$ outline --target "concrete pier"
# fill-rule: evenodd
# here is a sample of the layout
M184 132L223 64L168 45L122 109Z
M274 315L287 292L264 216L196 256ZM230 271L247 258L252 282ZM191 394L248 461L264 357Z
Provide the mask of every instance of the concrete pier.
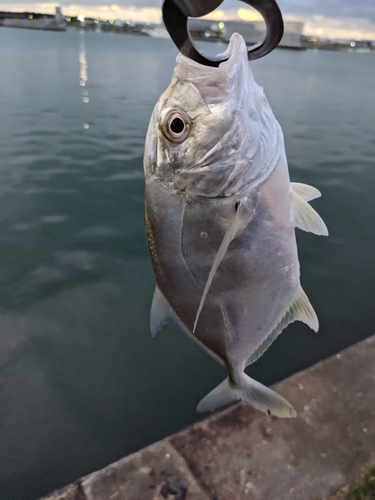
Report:
M282 500L313 500L335 498L338 491L341 498L349 481L365 466L375 462L375 335L275 385L274 389L293 404L298 414L297 419L285 420L271 418L241 403L236 404L186 429L85 477L66 487L49 495L45 500Z

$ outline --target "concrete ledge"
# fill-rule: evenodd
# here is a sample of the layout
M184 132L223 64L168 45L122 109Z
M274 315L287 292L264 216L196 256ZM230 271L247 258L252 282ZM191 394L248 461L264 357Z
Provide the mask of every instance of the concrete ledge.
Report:
M375 462L375 335L318 364L275 385L274 388L294 405L298 414L297 419L281 420L268 417L246 405L238 404L216 414L203 421L81 479L63 489L50 494L45 500L296 500L315 500L327 497L346 485L362 466Z

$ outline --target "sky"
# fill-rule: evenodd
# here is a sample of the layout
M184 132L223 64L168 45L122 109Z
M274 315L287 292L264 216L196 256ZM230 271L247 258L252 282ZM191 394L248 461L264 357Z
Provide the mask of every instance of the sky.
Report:
M375 41L375 0L277 0L285 21L301 21L305 23L303 34L308 35L313 35L325 38L354 39L360 40L365 39ZM107 2L103 0L61 0L57 2L50 0L0 0L0 10L29 11L48 13L53 13L57 5L61 6L64 14L74 16L81 14L87 17L94 17L105 20L128 19L135 21L161 22L161 0L111 0ZM260 19L259 15L242 1L236 0L225 0L218 9L207 17L218 20L241 19L249 21Z

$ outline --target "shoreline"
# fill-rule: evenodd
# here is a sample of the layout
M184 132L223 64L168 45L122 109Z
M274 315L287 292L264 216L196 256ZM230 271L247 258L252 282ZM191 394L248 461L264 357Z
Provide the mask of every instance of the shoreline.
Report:
M297 419L280 419L268 417L247 405L237 403L210 416L206 419L82 478L67 486L48 495L42 500L160 500L164 499L183 500L314 500L326 498L346 489L348 484L366 466L375 462L375 339L374 335L272 386L296 407Z

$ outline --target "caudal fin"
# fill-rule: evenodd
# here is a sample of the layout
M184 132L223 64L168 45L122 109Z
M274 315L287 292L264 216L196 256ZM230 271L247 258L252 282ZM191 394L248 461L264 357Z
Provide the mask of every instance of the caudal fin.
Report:
M241 399L241 395L236 388L232 387L229 381L229 378L226 378L225 380L209 393L198 403L197 408L197 412L203 412L212 411L216 409L226 405L230 403Z
M296 412L292 406L281 396L267 387L252 379L243 372L240 379L240 385L234 386L230 383L229 378L225 379L222 383L201 400L197 407L197 412L204 412L213 410L237 400L242 400L257 409L266 413L282 418L292 418L296 417Z

